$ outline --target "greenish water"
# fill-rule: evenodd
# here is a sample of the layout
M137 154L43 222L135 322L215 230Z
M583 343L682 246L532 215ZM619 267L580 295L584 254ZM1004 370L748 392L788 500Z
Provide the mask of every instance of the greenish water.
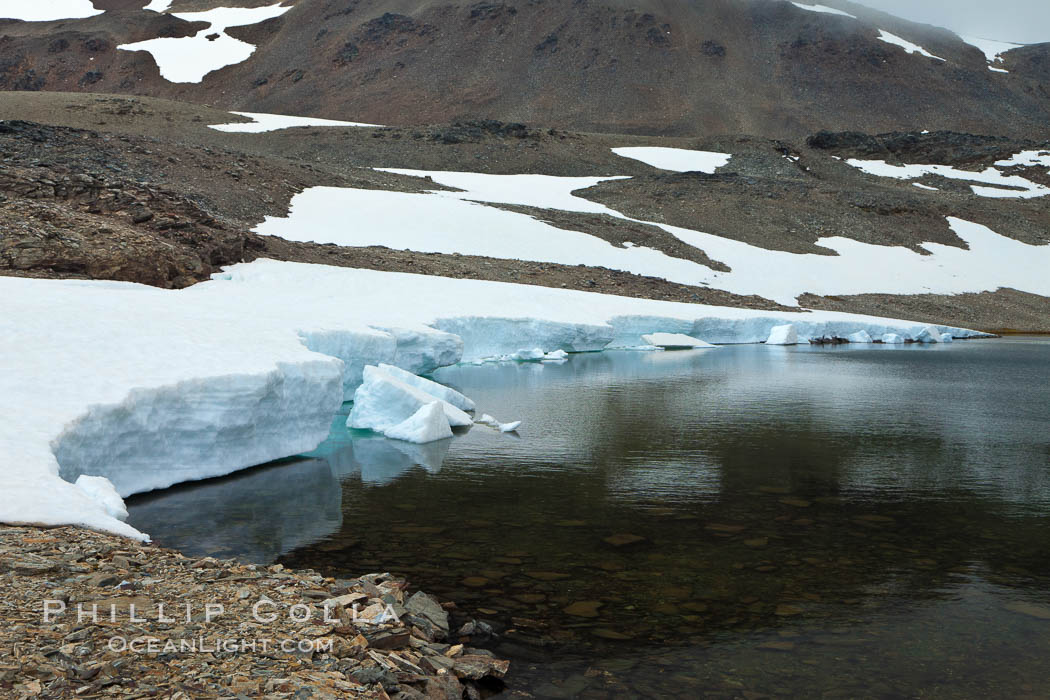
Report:
M525 422L519 438L479 426L445 444L418 448L344 430L337 418L330 442L308 457L131 500L131 524L186 552L274 561L340 575L387 569L459 605L458 621L484 619L500 636L483 644L514 661L509 687L544 697L872 697L877 698L1050 697L1050 403L1050 341L1013 338L941 346L800 348L735 347L684 353L610 353L576 356L564 365L494 365L447 368L436 377L475 398L482 412ZM606 539L628 534L639 541L617 546Z

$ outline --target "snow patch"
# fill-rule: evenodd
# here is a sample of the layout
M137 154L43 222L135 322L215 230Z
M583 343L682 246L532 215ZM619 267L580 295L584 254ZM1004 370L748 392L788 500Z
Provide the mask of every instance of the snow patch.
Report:
M90 0L0 0L0 19L13 19L32 22L53 21L65 19L82 19L102 14L104 10L97 10Z
M174 0L151 0L151 2L142 9L152 11L159 13L162 13L168 10Z
M306 117L246 112L230 112L232 114L249 118L254 121L249 122L208 125L209 128L228 133L261 133L291 128L314 127L379 127L379 125Z
M883 160L871 160L847 159L848 164L868 174L898 179L912 179L930 175L937 175L950 179L978 182L996 186L997 187L970 186L975 195L993 198L1038 198L1050 195L1050 188L1031 181L1019 176L1006 176L992 166L982 171L959 170L951 166L931 164L918 164L892 165ZM1010 161L1001 161L996 164L1001 165ZM1001 189L1005 187L1009 187L1017 189Z
M988 62L993 63L1002 62L1002 54L1014 49L1023 47L1025 45L962 35L958 35L961 40L981 50L985 55ZM992 68L1001 72L1009 72L1004 70Z
M623 147L611 149L614 154L627 158L640 161L659 169L677 172L702 172L708 174L714 174L716 170L728 164L732 158L732 154L662 147Z
M82 491L103 508L106 514L121 521L126 520L128 513L121 497L109 480L104 477L81 475L75 480L75 486Z
M174 83L200 83L207 74L224 67L245 61L255 52L255 46L226 34L225 30L230 27L256 24L279 16L293 8L276 5L253 8L235 8L221 7L201 12L171 13L175 17L192 22L207 22L210 26L191 37L170 38L166 37L119 45L118 49L130 51L148 51L153 57L163 78Z
M855 19L857 19L857 17L844 11L824 5L818 4L809 5L796 2L792 2L791 4L800 9L814 12L839 15Z
M998 161L994 164L1001 167L1012 167L1016 166L1029 167L1035 167L1044 166L1050 169L1050 151L1044 150L1030 150L1021 152L1008 159Z
M909 53L913 53L941 61L946 61L943 58L933 55L920 46L910 42L900 37L880 29L880 35L878 39L884 42L898 46L904 49Z

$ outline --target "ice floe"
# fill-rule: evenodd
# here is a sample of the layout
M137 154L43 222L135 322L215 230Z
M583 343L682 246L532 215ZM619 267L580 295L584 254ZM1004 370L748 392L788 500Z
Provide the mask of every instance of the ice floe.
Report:
M251 122L228 123L209 125L209 128L228 133L261 133L291 128L314 127L376 127L380 125L306 117L235 111L230 113L252 119Z
M408 418L384 431L385 436L391 439L421 444L429 443L439 440L451 438L453 433L441 402L435 401L421 407Z
M982 171L961 170L952 166L932 164L915 164L893 165L881 160L847 159L848 164L868 174L897 179L914 179L929 175L935 175L950 179L984 183L996 187L986 187L978 185L970 185L975 195L992 198L1038 198L1050 195L1050 188L1016 175L1008 176L993 167L989 167ZM1032 162L1014 162L1012 158L1008 161L998 161L997 165L1020 165L1037 164ZM1013 157L1017 159L1026 158L1035 159L1034 152L1025 152Z
M3 493L0 521L51 525L74 524L135 537L143 536L111 514L114 509L73 483L81 476L105 477L122 497L187 481L218 476L287 456L308 453L328 437L332 420L346 396L353 396L370 365L390 364L417 375L446 364L514 353L524 347L573 352L642 345L641 335L657 332L680 333L718 343L761 342L773 326L791 323L805 336L843 335L863 329L875 336L892 333L914 337L926 324L822 311L798 314L656 301L533 286L259 260L230 267L213 280L181 290L164 290L126 283L0 277L0 414ZM389 401L374 411L390 429L436 398L385 374L410 399L399 416L389 416ZM975 335L971 330L940 327L958 338ZM444 404L467 422L461 409Z
M797 2L792 2L791 4L800 9L820 13L832 14L857 19L854 15L838 9L819 4L804 4Z
M716 346L699 339L684 334L668 333L654 333L642 335L642 340L647 344L665 349L684 349L707 348L715 348Z
M416 418L415 427L421 427L428 416L416 415L423 407L436 403L442 408L446 422L451 427L462 427L472 425L474 421L467 413L419 388L408 384L375 366L365 366L362 385L357 389L353 399L354 403L346 423L349 428L366 429L386 434L391 429L412 418Z
M473 412L476 408L475 402L461 393L451 388L428 379L414 374L394 365L381 363L377 366L384 372L403 382L456 407L465 412Z
M909 53L913 53L941 61L946 61L943 58L933 55L920 46L893 34L880 29L880 34L878 38L881 41L901 47Z
M90 0L0 0L0 19L14 19L26 21L53 21L65 19L80 19L102 14L103 10L96 9Z
M207 22L209 26L191 37L163 37L117 46L118 49L130 51L148 51L153 57L163 78L173 83L199 83L212 71L247 60L255 50L254 45L234 38L225 32L226 28L255 24L280 16L293 7L276 5L248 8L221 7L199 12L171 13L176 17L191 22Z
M732 154L662 147L623 147L611 149L614 154L627 158L640 161L659 169L678 172L700 172L712 174L718 169L728 164L732 158Z

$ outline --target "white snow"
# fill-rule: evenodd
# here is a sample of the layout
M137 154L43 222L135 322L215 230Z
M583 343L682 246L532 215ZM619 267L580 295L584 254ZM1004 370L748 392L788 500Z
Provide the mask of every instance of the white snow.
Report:
M380 125L306 117L235 111L230 114L251 118L251 122L230 123L207 125L212 129L229 133L261 133L290 128L313 127L376 127Z
M855 19L858 19L854 15L838 9L819 4L804 4L797 2L792 2L793 5L800 9L814 12L839 15Z
M1031 167L1044 166L1050 169L1050 151L1044 150L1030 150L1021 152L1012 156L1011 158L998 161L994 164L1003 167L1012 167L1016 166Z
M128 513L122 499L111 482L104 477L81 475L75 481L74 485L100 505L107 515L122 521L128 517Z
M256 24L281 15L293 8L276 5L253 8L240 8L220 7L201 12L171 13L175 17L192 22L207 22L210 26L191 37L163 37L128 44L118 45L118 49L133 51L147 51L153 56L162 77L171 82L180 83L200 83L208 73L224 67L246 61L254 52L255 46L226 34L225 30L230 27ZM208 37L216 34L217 38L209 41Z
M115 511L73 484L81 475L106 477L122 497L186 481L223 475L246 467L311 451L328 437L333 416L361 382L366 366L388 363L417 374L433 371L437 366L512 353L524 347L573 352L642 345L641 335L656 332L681 333L717 343L761 342L773 326L791 323L807 336L842 335L862 329L877 337L889 332L913 337L924 324L821 311L801 314L674 303L520 285L258 260L229 268L213 280L181 290L164 290L126 283L0 277L0 440L1 522L52 525L73 524L139 538L144 536L111 514ZM396 426L436 398L390 377L417 400L386 427ZM969 330L941 327L959 338L977 334Z
M173 1L174 0L151 0L151 2L142 9L161 13L167 11L170 7Z
M292 240L355 246L383 245L392 248L580 265L601 266L692 285L704 285L743 295L754 294L792 306L803 292L821 295L959 293L989 291L1008 286L1036 294L1050 293L1050 277L1035 272L1050 264L1050 246L1032 246L999 235L985 227L950 217L947 223L969 249L922 243L929 255L922 255L902 247L874 245L842 237L828 237L816 242L837 255L800 254L766 249L723 237L666 224L633 219L603 205L574 196L572 192L612 178L580 178L528 175L516 176L390 169L397 173L430 178L437 184L460 189L455 192L408 193L325 187L310 188L293 198L288 218L268 218L254 230ZM531 216L497 209L483 203L502 203L604 215L658 227L732 269L725 273L645 247L620 248L588 234L555 228ZM943 166L891 166L881 161L850 161L853 166L878 175L915 178L931 173L1030 189L1014 190L975 186L975 192L984 196L1042 196L1050 191L1020 177L1006 177L996 171L975 174Z
M0 0L0 19L16 19L26 21L52 21L66 19L80 19L102 14L103 10L96 10L90 0Z
M793 324L777 325L772 328L765 342L766 345L794 345L799 344L799 337L797 329Z
M910 42L900 37L880 29L880 35L878 39L884 42L898 46L904 49L909 53L919 54L923 56L941 61L946 61L943 58L933 55L920 46Z
M678 172L701 172L713 175L717 169L726 166L732 158L732 154L662 147L622 147L611 149L613 153L622 157L640 161L659 169Z
M419 408L414 414L404 421L384 431L385 436L389 438L419 444L423 444L451 438L453 434L441 402L435 401Z
M999 68L992 66L988 66L989 71L1000 73L1009 73L1009 71L1005 69Z
M865 344L874 342L871 336L867 331L862 330L851 334L846 338L852 343Z
M939 191L939 188L938 188L920 183L911 183L916 187L924 190L931 191Z
M900 334L892 333L888 333L881 336L882 343L887 344L902 344L905 342L904 338Z
M988 62L991 63L1002 62L1002 54L1014 49L1022 47L1024 45L1014 43L985 39L978 37L963 35L959 35L960 39L965 42L978 48L984 53ZM1008 71L992 68L1004 72Z
M985 187L978 185L970 185L975 195L993 198L1038 198L1050 195L1050 188L1031 181L1019 176L1006 176L994 167L989 167L982 171L970 171L957 169L951 166L932 164L918 164L892 165L883 160L869 160L847 159L848 164L868 174L898 179L912 179L930 175L937 175L950 179L962 180L990 184L998 187ZM1010 164L1019 164L1001 160L997 165ZM1005 187L1012 187L1018 189L1001 189ZM1023 157L1022 153L1014 158Z
M429 393L406 383L375 366L365 366L363 376L363 382L354 395L354 404L346 423L347 427L371 430L385 434L392 428L414 416L421 408L436 401L443 409L448 425L456 427L473 425L473 419L465 412Z
M471 412L475 410L476 406L474 401L456 390L389 364L381 363L377 366L384 372L403 382L456 407L465 412Z
M654 333L642 335L642 340L650 345L667 349L704 348L715 348L716 346L699 339L684 334L666 333Z

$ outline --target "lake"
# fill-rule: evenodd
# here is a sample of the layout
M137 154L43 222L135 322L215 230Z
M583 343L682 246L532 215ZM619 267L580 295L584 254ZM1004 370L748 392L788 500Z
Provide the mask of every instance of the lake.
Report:
M434 377L475 399L480 410L504 421L525 420L519 436L478 425L453 440L421 447L347 431L337 416L329 441L309 456L129 499L130 524L183 552L313 568L333 577L388 570L457 605L456 625L478 618L497 634L472 642L513 661L508 686L542 697L1023 697L1050 697L1050 411L1050 338L1007 338L929 346L735 347L683 352L611 352L573 356L564 364L494 364L445 368Z

